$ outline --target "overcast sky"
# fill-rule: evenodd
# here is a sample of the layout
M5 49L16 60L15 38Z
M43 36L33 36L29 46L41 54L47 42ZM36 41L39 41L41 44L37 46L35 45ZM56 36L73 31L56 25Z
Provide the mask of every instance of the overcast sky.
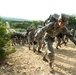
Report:
M10 17L21 18L31 20L44 20L48 18L50 14L54 14L55 13L59 14L63 13L70 14L76 14L76 0L0 0L0 16Z

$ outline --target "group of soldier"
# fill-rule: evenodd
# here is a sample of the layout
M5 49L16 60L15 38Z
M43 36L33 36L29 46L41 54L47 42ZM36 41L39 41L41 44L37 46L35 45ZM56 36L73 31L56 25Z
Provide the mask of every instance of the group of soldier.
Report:
M27 33L25 31L24 33L18 32L13 32L10 37L11 41L12 41L12 45L24 45L27 41Z
M20 41L19 44L22 42L23 46L26 42L28 45L29 51L31 48L31 44L33 48L32 50L35 51L33 52L38 51L38 53L41 53L41 48L45 46L46 44L46 48L45 53L43 57L43 60L49 63L49 65L52 70L51 72L54 72L53 65L55 57L54 56L55 52L54 54L53 44L55 40L56 36L58 40L58 42L56 47L58 50L58 46L61 46L64 42L65 46L68 41L68 37L76 46L76 39L72 34L70 30L65 26L68 25L69 19L69 15L61 13L63 14L59 15L55 13L55 14L49 16L49 18L45 20L44 24L42 25L38 25L37 29L35 26L29 27L27 29L25 34L24 35L19 33L14 33L14 34L11 38L11 39L14 38L13 41L18 41L16 42ZM62 40L62 44L61 42ZM15 43L14 44L15 46Z

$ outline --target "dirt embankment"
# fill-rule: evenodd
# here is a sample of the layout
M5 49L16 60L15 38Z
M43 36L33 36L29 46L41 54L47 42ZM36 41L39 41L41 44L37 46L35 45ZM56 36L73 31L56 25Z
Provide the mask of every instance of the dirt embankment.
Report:
M16 46L17 51L14 53L8 56L6 62L8 62L0 66L0 75L53 75L49 72L50 70L50 68L48 63L42 60L43 53L39 54L40 53L35 53L31 50L28 50L28 49L27 45L23 46ZM55 42L54 45L53 44L55 51L55 61L54 63L55 75L76 75L76 46L71 42L69 42L67 46L65 46L63 45L59 50L55 49L55 44L56 46Z

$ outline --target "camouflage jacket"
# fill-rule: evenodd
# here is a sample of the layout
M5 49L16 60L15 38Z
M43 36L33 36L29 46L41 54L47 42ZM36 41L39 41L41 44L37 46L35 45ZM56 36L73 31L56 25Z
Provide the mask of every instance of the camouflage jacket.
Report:
M45 32L47 32L47 35L53 38L57 36L58 32L59 34L60 32L64 34L76 45L76 38L73 37L73 36L66 27L60 28L61 27L56 27L56 24L58 23L54 22L50 22L50 23L43 27L35 34L35 38L37 39L41 36L44 35Z

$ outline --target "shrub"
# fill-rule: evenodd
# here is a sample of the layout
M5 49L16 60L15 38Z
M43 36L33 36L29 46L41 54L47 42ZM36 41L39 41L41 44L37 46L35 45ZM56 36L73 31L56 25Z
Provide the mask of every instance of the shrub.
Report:
M8 33L7 35L6 27L2 25L2 20L0 18L0 64L6 57L6 56L16 51L15 48L9 46L12 46L10 44L12 43L9 43L10 39L10 35ZM8 44L9 44L9 45L8 46ZM6 47L7 47L7 48L6 49Z

